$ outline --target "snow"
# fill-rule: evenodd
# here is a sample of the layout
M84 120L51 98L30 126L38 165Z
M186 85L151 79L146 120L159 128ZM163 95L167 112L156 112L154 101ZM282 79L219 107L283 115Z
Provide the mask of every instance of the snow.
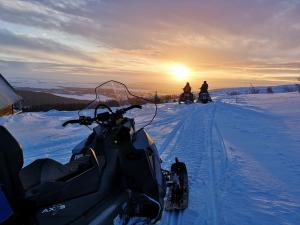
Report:
M57 96L63 97L76 99L81 100L89 100L91 101L95 99L95 94L80 94L82 95L76 94L67 94L55 93L51 93Z
M167 169L174 160L175 156L187 164L190 185L189 208L180 212L165 212L159 224L208 224L215 225L219 224L236 225L294 225L299 224L300 216L300 93L284 93L229 96L222 94L215 96L215 102L205 105L201 104L181 105L171 103L159 105L157 117L147 130L155 141L163 161L163 167ZM78 112L65 112L51 111L43 113L26 113L0 118L0 123L9 129L24 148L25 165L40 157L52 157L62 162L67 162L72 148L82 139L89 134L90 130L84 127L76 126L61 127L63 121L76 117ZM138 119L138 123L150 118L152 113L146 113L143 118Z
M91 101L95 100L95 94L79 94L73 93L67 94L55 93L51 93L57 96L63 97L76 99L81 100L87 100ZM102 101L106 101L113 100L113 98L111 97L109 97L105 95L98 95L98 99Z

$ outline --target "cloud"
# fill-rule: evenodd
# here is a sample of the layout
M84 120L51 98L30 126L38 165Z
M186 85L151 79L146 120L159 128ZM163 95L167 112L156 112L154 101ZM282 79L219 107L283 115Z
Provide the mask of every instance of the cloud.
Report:
M150 1L144 0L135 1L129 0L102 1L96 0L75 0L57 1L53 0L27 1L18 1L2 0L0 4L0 25L6 25L0 31L0 56L13 61L25 61L29 58L33 62L46 62L67 65L66 70L59 70L63 73L80 71L79 65L90 73L94 71L106 73L159 73L159 64L177 61L187 64L200 74L204 71L220 71L237 74L244 73L244 76L258 76L263 77L264 73L268 74L293 73L298 69L300 58L300 34L299 30L300 12L300 1L290 0L283 1L279 0L236 0L230 1L214 0L210 1L198 0L176 0L168 1L154 0ZM48 71L48 66L41 67ZM277 67L284 64L283 68Z
M94 58L90 57L79 51L51 40L40 38L34 38L29 36L23 35L15 34L5 29L0 29L0 45L2 50L1 53L3 54L5 51L10 52L15 52L15 54L22 53L23 55L25 52L27 56L32 59L41 57L43 54L47 60L48 59L53 58L59 60L59 56L72 58L77 60L94 62L95 60Z

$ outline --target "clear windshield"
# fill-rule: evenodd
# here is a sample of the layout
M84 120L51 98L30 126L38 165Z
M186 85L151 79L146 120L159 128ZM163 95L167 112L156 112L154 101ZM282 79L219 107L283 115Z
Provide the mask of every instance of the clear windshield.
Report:
M138 104L138 105L142 105L142 109L133 109L127 112L125 116L130 118L134 118L136 123L136 130L143 128L151 123L154 118L156 114L157 109L156 105L152 102L153 99L149 93L147 95L146 91L129 89L126 85L120 82L116 81L109 81L101 84L95 88L95 99L83 109L79 111L79 115L89 116L94 117L94 109L100 104L104 104L110 107L113 112L118 109ZM108 110L102 107L98 109L98 113L102 111L106 111Z

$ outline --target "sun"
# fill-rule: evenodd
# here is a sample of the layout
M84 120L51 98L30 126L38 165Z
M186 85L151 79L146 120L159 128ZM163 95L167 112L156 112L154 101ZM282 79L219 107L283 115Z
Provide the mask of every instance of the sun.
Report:
M182 64L174 64L170 66L169 70L170 74L176 78L176 79L181 81L186 80L187 80L189 76L191 73L191 69L186 66Z

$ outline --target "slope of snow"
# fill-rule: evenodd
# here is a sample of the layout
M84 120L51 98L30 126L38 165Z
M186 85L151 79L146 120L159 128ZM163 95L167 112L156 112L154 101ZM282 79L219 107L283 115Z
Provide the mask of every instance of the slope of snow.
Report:
M48 111L50 112L36 113L26 113L0 118L0 123L10 130L15 137L19 142L23 148L25 165L40 157L52 157L59 161L64 163L68 161L72 149L83 137L87 136L90 131L88 129L77 126L69 126L64 129L61 125L64 121L78 117L77 112L68 112Z
M196 104L191 105L165 104L160 105L156 120L147 129L155 141L162 158L164 168L169 168L176 156L187 164L190 185L189 208L180 212L165 212L160 224L196 224L263 225L299 224L300 217L300 96L298 93L242 95L227 98L219 97L217 101L208 105ZM76 112L64 112L50 111L45 113L25 113L18 115L0 118L0 122L11 131L23 146L26 164L39 157L52 157L62 162L66 162L73 147L90 132L87 128L76 126L61 127L62 122L77 116ZM138 123L151 117L151 113L147 113Z
M224 224L298 224L300 217L300 140L300 96L296 93L288 93L290 94L260 95L250 95L244 96L244 101L241 105L221 103L217 105L217 113L215 126L221 136L227 153L228 162L223 172L223 178L220 188L220 192L222 203L220 209Z

